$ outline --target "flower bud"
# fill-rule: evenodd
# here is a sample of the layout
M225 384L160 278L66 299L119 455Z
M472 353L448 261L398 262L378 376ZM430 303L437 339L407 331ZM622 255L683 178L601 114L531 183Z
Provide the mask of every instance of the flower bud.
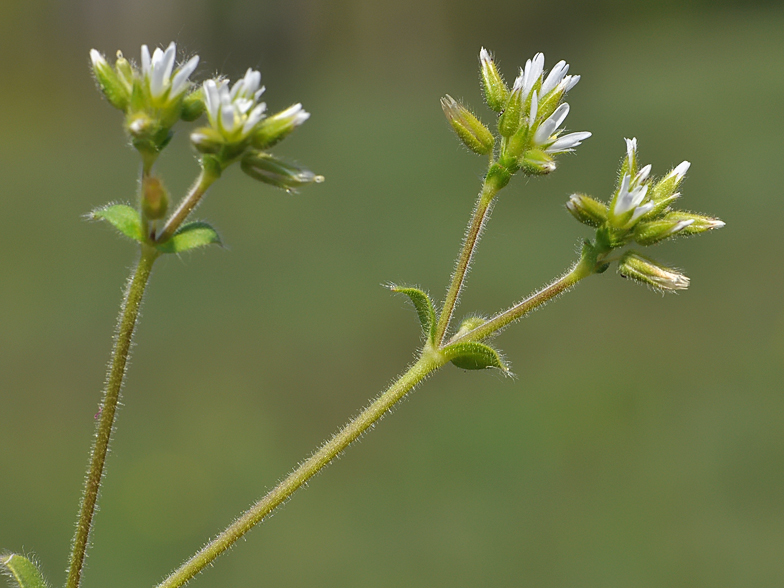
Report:
M634 230L634 239L639 245L648 246L657 243L668 238L672 237L681 232L689 226L694 223L694 219L680 220L669 219L665 217L665 219L647 222L640 222L635 225Z
M109 64L103 56L97 50L91 49L90 55L94 75L100 89L112 106L124 112L127 110L130 100L130 87Z
M653 200L658 203L673 196L676 190L680 185L691 164L687 160L683 162L670 171L666 176L659 181L653 189Z
M661 265L650 259L630 251L623 256L619 263L618 271L623 277L632 279L661 291L669 291L682 290L688 288L689 278L674 269Z
M498 130L500 135L508 138L515 134L521 126L524 105L522 95L522 90L518 83L516 82L505 108L498 121Z
M607 221L608 215L608 209L606 205L582 194L573 194L570 198L566 205L567 210L580 222L589 226L596 227L600 227Z
M485 155L492 151L494 144L494 138L492 134L471 112L447 94L441 101L442 108L446 117L458 136L469 149L478 154Z
M204 113L205 108L202 89L200 86L198 89L185 96L182 103L182 110L180 116L182 120L189 122L195 121L197 119Z
M550 173L556 169L556 165L553 158L544 151L537 149L532 149L525 152L519 161L520 168L528 175L545 175Z
M267 153L250 151L242 158L241 167L244 172L253 178L263 182L285 190L290 193L295 192L297 188L310 183L320 183L324 181L324 177L300 167L283 161Z
M211 127L200 127L191 133L190 137L192 145L201 153L210 154L215 154L220 151L224 144L224 139L220 132Z
M509 96L509 91L505 83L489 53L486 49L482 48L480 52L481 72L482 82L485 98L488 105L491 109L499 113L503 111Z
M472 316L463 320L459 327L457 332L454 337L456 338L461 336L464 334L469 332L485 323L487 319L477 316Z
M672 211L665 216L663 220L671 222L689 222L680 232L682 235L690 235L697 234L714 229L722 228L726 224L719 219L702 215L681 211Z
M307 120L311 115L303 109L301 104L298 103L282 111L266 118L258 125L252 136L252 141L255 148L262 149L266 149L271 147L279 142Z
M141 209L144 217L149 220L155 220L163 218L166 214L168 208L169 198L167 191L160 179L154 176L146 176L143 181Z

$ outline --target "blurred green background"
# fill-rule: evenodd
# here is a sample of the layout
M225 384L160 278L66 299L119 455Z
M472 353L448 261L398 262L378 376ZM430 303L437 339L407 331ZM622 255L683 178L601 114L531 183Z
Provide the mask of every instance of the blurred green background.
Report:
M150 587L273 484L405 368L419 342L415 313L379 285L389 281L415 283L442 297L483 170L483 161L458 146L437 99L448 91L491 120L478 90L477 57L481 45L493 50L508 79L537 51L568 62L583 79L571 94L568 128L595 133L547 179L515 179L503 194L479 250L458 315L501 309L566 269L587 229L573 220L562 205L574 190L607 198L628 136L638 137L642 157L660 175L685 158L692 162L681 204L727 221L722 232L659 246L652 254L687 271L693 286L681 295L663 297L609 273L591 279L497 339L519 378L445 368L264 525L194 582L195 587L298 586L774 587L784 585L784 328L782 255L784 95L784 7L781 2L461 1L170 1L6 0L0 3L0 178L0 248L0 548L36 553L53 585L61 586L120 292L136 251L105 225L85 223L79 216L106 201L133 201L138 163L121 132L121 116L96 93L88 68L88 49L138 57L139 45L177 43L182 52L201 54L200 80L218 71L235 78L249 67L260 68L273 111L301 100L313 118L275 152L301 161L328 179L291 196L254 182L235 169L214 187L198 214L218 226L228 246L159 261L146 301L109 463L84 586ZM198 171L183 129L158 166L173 193L181 194Z

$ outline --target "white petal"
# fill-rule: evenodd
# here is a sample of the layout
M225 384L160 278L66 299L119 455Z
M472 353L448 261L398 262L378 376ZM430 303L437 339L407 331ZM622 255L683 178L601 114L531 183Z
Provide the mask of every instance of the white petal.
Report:
M151 63L150 55L149 50L147 45L142 45L141 48L142 70L143 75L148 75L150 71Z
M197 67L199 61L199 57L197 54L179 68L172 81L172 87L170 97L174 97L178 95L187 88L187 82L189 77Z
M581 77L580 75L572 75L570 76L566 76L562 82L564 89L564 93L569 91L580 81Z
M220 122L222 127L225 131L229 132L233 131L235 126L236 120L234 107L231 103L227 104L225 102L221 105L220 114Z
M255 107L249 114L245 123L244 123L242 131L243 135L247 135L256 125L263 117L266 106L265 104L260 104Z
M205 104L210 120L213 125L217 125L220 105L220 95L218 87L215 81L211 79L205 81L203 85L204 90Z
M107 61L105 60L104 56L94 49L90 49L90 57L94 68L100 65L108 65Z
M164 74L163 78L165 83L168 83L171 78L176 56L176 46L174 42L171 42L167 48L164 54L162 61L162 65L164 70Z
M670 234L673 235L679 232L688 226L694 223L694 219L687 220L683 220L678 223L671 229Z
M623 178L615 204L612 211L614 215L619 216L627 212L632 209L632 196L629 192L629 185L632 177L628 174L625 174Z
M562 60L555 65L543 82L541 89L542 96L549 94L564 78L570 66L566 62Z
M675 175L679 180L683 178L690 167L691 163L687 161L683 161L670 172L669 176Z
M591 132L574 132L560 137L549 147L545 151L548 153L554 153L571 150L572 148L581 144L581 142L591 136Z
M487 63L491 61L491 58L489 53L483 46L480 51L480 61Z
M533 141L535 145L541 145L545 144L556 129L556 121L551 117L541 123L534 135Z
M636 176L633 183L638 184L646 180L650 174L652 167L650 163L641 169Z
M631 139L625 139L626 144L627 148L627 155L629 166L631 167L633 163L637 147L637 142L635 137Z
M637 207L634 212L629 222L630 225L634 223L635 221L648 212L653 209L656 203L652 201L650 201Z
M522 89L523 87L525 76L524 70L520 67L520 71L513 84L512 92Z

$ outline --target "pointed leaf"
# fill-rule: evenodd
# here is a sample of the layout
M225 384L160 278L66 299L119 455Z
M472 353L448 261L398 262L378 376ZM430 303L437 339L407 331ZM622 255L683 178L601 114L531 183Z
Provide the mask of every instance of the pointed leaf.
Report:
M94 210L90 213L89 218L97 220L105 220L110 223L119 231L130 238L140 242L144 242L141 226L141 220L137 210L127 205L119 204L112 204Z
M168 241L156 245L156 248L163 253L179 253L192 249L212 244L222 245L219 235L216 230L207 223L202 221L196 221L183 225Z
M405 294L409 297L417 312L423 331L429 340L433 342L435 336L436 318L434 306L428 295L423 291L419 289L411 287L402 287L392 284L389 287L393 292Z
M504 363L496 350L485 344L477 342L464 342L454 344L445 348L444 352L450 359L453 364L462 369L473 370L492 368L496 368L501 370L506 373L509 373L509 369Z
M8 575L11 579L11 585L17 588L47 588L46 582L37 565L28 559L18 554L5 554L0 556L0 569Z

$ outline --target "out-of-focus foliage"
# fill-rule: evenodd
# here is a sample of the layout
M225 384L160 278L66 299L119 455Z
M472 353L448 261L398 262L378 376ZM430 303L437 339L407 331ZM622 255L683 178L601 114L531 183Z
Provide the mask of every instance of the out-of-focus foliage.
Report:
M356 447L194 584L202 587L247 585L436 586L738 587L775 585L784 574L784 394L784 273L778 268L783 202L784 11L778 2L498 3L491 9L477 2L88 2L35 0L0 4L1 106L5 116L0 129L0 252L0 548L36 554L53 586L61 583L120 291L135 252L108 225L84 223L80 216L107 201L134 202L138 160L122 135L120 115L101 100L89 75L89 48L136 55L140 44L176 43L203 56L196 80L220 70L235 79L249 67L260 68L273 112L299 100L314 116L283 148L326 176L325 184L291 196L229 171L197 212L219 229L226 245L160 260L145 303L85 578L85 586L150 586L232 519L405 367L421 337L409 303L378 284L411 283L441 297L483 172L481 162L456 145L438 104L445 91L478 106L477 55L481 45L492 49L508 79L523 59L542 49L550 62L564 58L583 79L570 95L569 129L590 130L594 135L549 178L514 182L501 196L476 258L457 317L504 308L566 268L589 229L578 226L563 207L571 193L610 194L624 137L638 137L645 160L664 170L685 159L693 163L682 189L690 209L719 216L728 227L687 244L662 244L655 256L687 267L692 286L683 294L663 298L607 273L593 278L499 337L516 380L449 367L428 382ZM183 129L159 162L173 198L182 193L198 171ZM522 254L535 241L542 255ZM629 332L642 319L649 327Z

